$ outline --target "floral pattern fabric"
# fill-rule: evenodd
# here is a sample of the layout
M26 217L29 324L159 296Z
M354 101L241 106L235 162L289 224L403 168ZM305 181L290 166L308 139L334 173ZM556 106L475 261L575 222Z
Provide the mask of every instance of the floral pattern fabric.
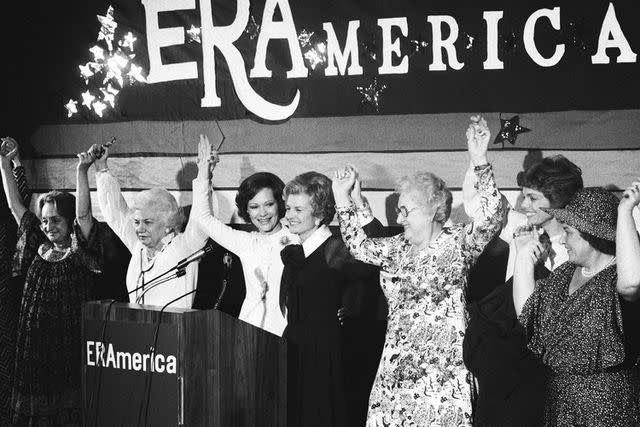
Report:
M476 214L472 223L445 226L434 242L415 255L411 254L412 244L402 235L385 238L367 238L352 208L339 208L338 213L343 239L355 257L364 262L381 266L381 285L389 304L389 317L385 343L376 379L370 396L367 427L398 426L471 426L471 376L464 367L462 356L462 345L466 323L465 298L468 271L489 241L499 232L502 220L502 207L491 167L477 171L482 207Z

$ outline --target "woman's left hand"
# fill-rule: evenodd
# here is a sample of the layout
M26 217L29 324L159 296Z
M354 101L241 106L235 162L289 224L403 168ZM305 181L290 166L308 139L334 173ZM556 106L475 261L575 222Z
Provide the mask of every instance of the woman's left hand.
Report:
M619 209L627 210L628 211L632 211L634 207L640 205L640 177L636 181L632 182L630 186L623 192L623 196L621 200L619 205Z
M77 168L78 170L86 172L94 162L95 158L92 153L91 149L87 152L82 152L77 154L78 159Z
M475 166L479 166L487 164L487 155L488 145L491 135L490 131L484 118L478 115L470 118L471 122L468 127L466 134L468 146L468 150L471 160Z

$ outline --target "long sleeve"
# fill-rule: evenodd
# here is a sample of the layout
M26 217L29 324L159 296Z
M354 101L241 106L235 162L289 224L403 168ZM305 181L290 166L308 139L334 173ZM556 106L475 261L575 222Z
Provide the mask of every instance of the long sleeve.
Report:
M463 247L467 264L470 266L475 262L486 246L500 231L502 226L504 206L501 199L501 195L497 188L492 168L489 164L481 170L475 170L477 178L477 187L480 203L480 207L472 212L473 221L465 226L464 234Z
M21 197L23 201L25 207L28 207L30 205L31 197L31 193L28 186L24 167L22 165L18 166L13 169L13 174Z
M220 245L237 254L248 248L251 242L250 233L238 230L235 230L221 221L212 214L209 201L210 188L207 181L197 179L193 181L193 204L190 216L198 225L202 231Z
M111 175L109 171L96 172L96 179L98 202L103 216L105 220L110 227L128 248L131 253L137 240L134 227L131 221L131 212L123 196L117 179Z
M389 243L391 238L368 238L359 221L354 209L351 207L337 207L337 213L343 240L351 253L356 259L366 263L384 267L390 263L391 259L391 250L393 246Z

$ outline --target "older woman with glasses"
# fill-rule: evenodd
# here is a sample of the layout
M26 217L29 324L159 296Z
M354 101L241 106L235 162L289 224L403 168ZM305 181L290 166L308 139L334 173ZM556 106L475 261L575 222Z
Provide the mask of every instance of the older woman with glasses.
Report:
M548 278L534 281L534 268L545 249L540 242L535 229L528 235L522 233L516 239L517 254L514 275L513 295L515 310L530 339L527 347L542 358L550 373L545 390L544 425L627 426L640 424L640 413L637 402L640 383L637 371L633 367L638 358L637 307L631 304L640 296L640 284L623 279L622 266L616 267L616 234L618 211L632 208L634 200L620 202L616 197L604 188L591 187L582 189L567 206L561 209L542 208L561 223L564 231L560 240L567 250L569 261L554 270Z
M428 425L471 426L471 380L462 361L462 343L465 327L465 297L467 273L485 246L501 230L502 208L491 165L487 161L486 154L490 133L485 121L479 117L473 117L467 131L468 149L478 180L478 187L483 205L471 224L445 225L451 212L452 196L444 181L431 173L423 172L402 178L398 185L398 221L404 228L404 233L388 238L366 238L349 196L355 177L349 170L336 173L333 187L343 240L356 259L382 267L381 284L389 303L389 319L385 344L376 380L369 400L368 427L396 425Z

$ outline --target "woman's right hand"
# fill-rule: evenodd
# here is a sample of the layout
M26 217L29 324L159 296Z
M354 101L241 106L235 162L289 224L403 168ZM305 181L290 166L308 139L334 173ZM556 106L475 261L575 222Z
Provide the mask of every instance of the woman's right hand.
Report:
M18 158L19 154L19 148L16 140L10 137L6 137L1 139L3 145L6 142L13 145L12 149L6 152L4 150L0 150L0 158L3 164L10 165L14 159Z
M524 225L516 228L513 234L514 241L516 249L516 262L534 265L539 262L542 262L548 249L540 242L539 233L535 227Z
M197 179L202 180L209 180L212 178L212 174L215 167L220 160L217 151L213 150L207 136L201 134L198 146L198 155L197 159L198 173Z

